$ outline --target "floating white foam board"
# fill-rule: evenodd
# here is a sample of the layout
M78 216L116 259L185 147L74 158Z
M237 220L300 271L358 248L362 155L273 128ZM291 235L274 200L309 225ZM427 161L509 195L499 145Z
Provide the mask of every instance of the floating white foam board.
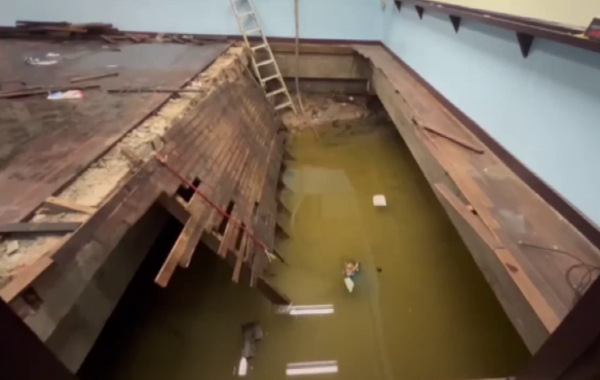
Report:
M373 196L373 202L374 206L379 207L384 207L387 205L385 196L383 195L378 194Z

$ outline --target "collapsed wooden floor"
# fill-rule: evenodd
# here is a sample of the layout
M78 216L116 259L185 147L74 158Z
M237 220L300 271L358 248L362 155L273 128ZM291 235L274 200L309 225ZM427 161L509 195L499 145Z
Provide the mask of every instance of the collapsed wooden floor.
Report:
M202 241L232 266L232 281L256 287L275 304L289 304L289 299L268 284L263 275L274 256L268 255L250 236L250 232L273 252L277 211L276 192L283 155L283 127L264 98L264 93L247 69L247 54L240 48L231 48L200 74L229 44L201 46L176 46L179 51L202 48L207 55L193 57L195 72L183 81L170 84L175 90L166 93L109 95L101 91L74 104L67 102L57 106L47 105L45 97L3 100L12 109L23 109L19 104L38 104L31 108L32 118L45 126L44 113L38 115L33 110L51 107L106 109L108 115L82 122L55 111L47 126L54 126L60 117L69 125L89 128L83 135L87 140L70 140L69 130L61 130L70 146L80 141L82 149L46 160L26 160L32 169L45 164L63 167L64 178L41 186L27 199L3 184L3 192L12 191L15 196L1 198L6 210L0 251L5 268L15 268L4 278L0 270L0 295L71 370L77 370L153 241L164 220L159 217L168 212L183 224L182 231L155 280L161 286L167 286L176 270L190 265L196 248ZM243 230L216 211L185 185L188 181L244 226ZM40 137L31 144L50 145L49 141L59 142L52 133L42 130ZM36 153L25 144L23 153L5 161L6 169L17 164L20 156ZM139 108L130 119L128 107L132 104ZM177 94L176 88L183 86L189 93ZM104 127L114 130L108 137L102 133ZM169 49L168 43L150 49ZM24 186L36 178L31 178L22 178ZM165 158L164 163L156 159L156 153ZM177 58L179 66L188 61ZM6 250L15 244L14 252Z

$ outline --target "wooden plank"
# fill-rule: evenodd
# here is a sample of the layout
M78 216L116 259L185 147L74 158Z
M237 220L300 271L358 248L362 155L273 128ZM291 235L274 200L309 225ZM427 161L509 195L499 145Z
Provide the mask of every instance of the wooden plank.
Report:
M190 214L186 207L188 206L181 197L177 196L169 197L164 191L158 198L158 202L174 217L183 224L186 224L190 216Z
M11 223L0 225L0 233L50 233L73 232L83 224L80 222L49 222L45 223Z
M120 74L117 72L110 72L108 73L104 73L86 76L76 77L71 78L70 81L72 83L78 83L91 80L95 80L118 76Z
M88 214L93 214L96 210L96 208L79 204L75 202L69 200L63 199L56 197L48 197L44 202L43 206L44 206L50 209L54 209L60 211L71 211L83 213Z
M42 256L33 263L23 268L16 273L14 279L0 289L0 297L5 302L9 303L28 287L30 286L33 281L51 265L52 265L53 261L50 257Z
M486 243L488 245L494 249L504 248L504 246L491 232L479 218L470 211L467 208L449 188L444 183L434 183L434 189L450 203L453 207L477 233Z
M428 126L422 126L425 130L436 135L444 138L466 149L474 152L479 154L483 154L484 150L476 147L469 143L457 137L430 127Z

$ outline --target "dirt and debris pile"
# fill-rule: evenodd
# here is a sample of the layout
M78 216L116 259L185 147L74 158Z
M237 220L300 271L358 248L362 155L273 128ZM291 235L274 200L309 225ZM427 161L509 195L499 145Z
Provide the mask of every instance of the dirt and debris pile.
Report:
M298 105L296 105L297 115L292 111L288 111L282 115L282 121L287 128L293 133L303 131L310 128L318 132L325 132L330 129L334 129L345 128L352 125L359 124L364 124L365 121L376 122L387 118L386 114L381 105L376 99L366 96L353 96L338 94L331 95L315 94L303 94L304 114Z

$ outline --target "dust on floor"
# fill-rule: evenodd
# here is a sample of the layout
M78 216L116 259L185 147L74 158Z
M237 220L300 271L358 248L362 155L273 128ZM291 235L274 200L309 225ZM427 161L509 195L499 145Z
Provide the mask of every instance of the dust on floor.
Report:
M285 126L292 132L298 132L308 128L313 128L317 131L333 124L342 123L350 123L366 119L373 114L368 105L369 98L365 96L331 95L313 94L302 94L303 112L294 93L293 97L297 112L295 115L293 111L288 111L282 115L282 120Z
M148 118L141 124L126 135L112 148L88 167L82 174L60 193L56 197L79 205L99 208L120 183L136 166L131 157L147 161L153 153L152 143L160 143L161 138L176 122L184 116L188 109L202 101L222 83L234 81L241 75L247 62L247 56L242 48L232 47L183 88L201 91L196 93L183 93L174 95L155 115ZM51 255L66 235L62 234L28 234L20 236L14 235L0 242L0 288L10 281L19 271L31 264L44 255ZM89 218L88 214L73 212L54 213L50 208L40 207L30 221L35 222L84 222Z

